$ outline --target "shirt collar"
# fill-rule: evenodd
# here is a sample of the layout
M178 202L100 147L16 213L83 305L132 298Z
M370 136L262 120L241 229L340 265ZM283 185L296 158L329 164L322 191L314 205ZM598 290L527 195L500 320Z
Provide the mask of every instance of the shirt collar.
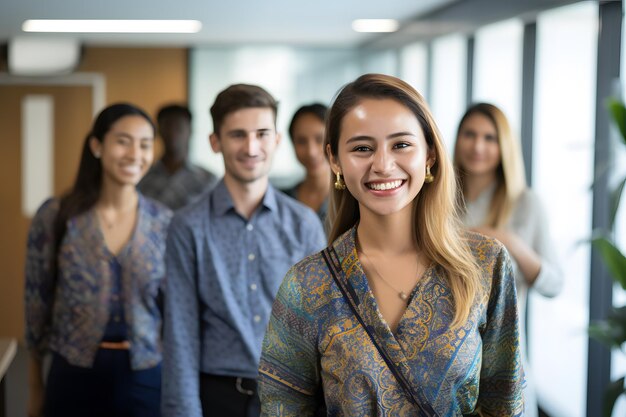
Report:
M223 177L214 188L211 194L212 205L213 205L216 214L221 215L225 215L230 209L234 210L235 208L231 195L226 186ZM261 203L261 206L275 212L277 209L276 191L271 184L269 184Z
M262 201L262 205L272 211L277 211L276 191L272 185L268 183L268 187Z

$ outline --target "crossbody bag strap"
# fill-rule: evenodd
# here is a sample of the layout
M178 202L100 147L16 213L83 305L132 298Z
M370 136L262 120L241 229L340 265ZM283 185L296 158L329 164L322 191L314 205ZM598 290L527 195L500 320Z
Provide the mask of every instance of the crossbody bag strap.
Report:
M411 389L410 385L405 376L396 366L383 346L377 340L365 323L358 310L358 299L353 289L349 284L344 272L340 265L337 255L332 247L328 247L322 251L323 257L329 269L331 276L338 286L353 313L367 334L405 393L410 402L419 409L420 417L438 417L438 415L426 399L422 391L418 388L416 393Z

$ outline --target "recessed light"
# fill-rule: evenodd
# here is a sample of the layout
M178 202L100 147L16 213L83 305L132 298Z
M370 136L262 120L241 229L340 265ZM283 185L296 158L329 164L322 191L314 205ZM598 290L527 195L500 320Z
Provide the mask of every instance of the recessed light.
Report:
M397 20L393 19L357 19L352 22L352 30L359 32L374 32L378 33L385 32L394 32L398 30L399 25Z
M195 20L99 20L95 19L89 20L61 20L44 19L40 20L25 20L21 28L25 32L47 32L70 33L196 33L200 31L202 27L202 22Z

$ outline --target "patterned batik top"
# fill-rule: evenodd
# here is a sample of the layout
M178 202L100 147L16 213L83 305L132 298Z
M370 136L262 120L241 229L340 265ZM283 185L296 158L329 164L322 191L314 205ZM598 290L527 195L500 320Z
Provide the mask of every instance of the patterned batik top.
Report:
M406 377L413 391L420 389L439 417L475 414L486 416L523 416L523 373L521 365L515 288L508 253L499 242L474 233L466 235L482 273L481 284L466 324L456 330L450 327L454 314L454 302L446 276L441 267L431 264L411 294L408 306L394 335L381 315L357 254L354 227L336 240L332 246L357 300L359 312L368 328L381 340L393 361ZM260 367L260 392L263 416L312 416L324 398L328 416L414 416L418 414L363 328L359 323L333 279L321 253L307 258L294 266L286 276L279 290L263 345Z
M25 271L25 296L26 342L29 349L41 357L48 349L58 353L73 365L87 367L92 365L111 315L111 301L114 290L114 272L111 268L113 255L107 248L95 210L91 209L69 220L66 231L58 252L58 275L52 273L54 243L53 226L59 207L59 199L50 199L41 206L32 220L28 237ZM130 352L131 366L135 370L153 367L161 361L161 315L157 300L157 294L165 273L164 257L166 232L172 213L164 206L140 195L135 229L128 243L115 258L121 267L121 296L125 321L131 346Z

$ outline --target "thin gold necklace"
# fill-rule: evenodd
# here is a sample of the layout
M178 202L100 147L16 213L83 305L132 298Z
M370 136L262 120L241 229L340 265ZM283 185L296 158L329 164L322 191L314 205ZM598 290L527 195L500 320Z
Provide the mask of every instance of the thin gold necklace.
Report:
M361 250L361 253L368 262L371 267L377 276L386 284L398 294L399 298L406 302L408 301L409 295L405 292L403 290L399 290L393 286L390 282L386 280L383 276L377 269L374 264L371 260L363 250ZM419 261L416 261L416 268L414 276L417 276L419 268Z

